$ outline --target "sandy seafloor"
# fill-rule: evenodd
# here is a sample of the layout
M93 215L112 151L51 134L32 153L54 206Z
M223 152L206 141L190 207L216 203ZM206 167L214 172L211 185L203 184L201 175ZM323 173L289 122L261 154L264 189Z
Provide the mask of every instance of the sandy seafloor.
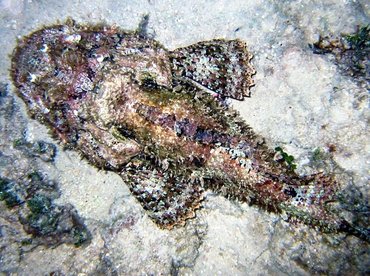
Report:
M314 54L309 45L317 41L320 35L338 35L355 31L357 25L366 26L370 21L370 4L367 0L266 1L221 0L207 1L190 0L184 1L160 0L123 1L101 0L0 0L0 82L8 85L8 96L1 104L12 104L12 115L1 117L0 157L8 156L13 163L7 164L5 158L1 162L0 174L10 176L30 162L58 183L61 195L57 203L73 205L91 233L91 242L79 248L67 244L51 247L43 245L25 247L20 242L20 236L27 237L4 205L0 205L0 274L9 275L248 275L303 275L320 274L343 275L363 275L368 274L370 265L368 244L354 237L341 234L323 234L305 225L287 223L280 216L209 193L196 217L183 226L170 231L159 229L149 218L118 175L98 170L80 158L76 152L65 150L49 136L47 128L29 118L23 102L15 95L8 74L10 63L9 56L16 44L16 39L42 26L71 17L78 22L104 22L117 25L128 30L135 29L144 14L149 14L149 30L168 50L213 38L238 39L245 40L254 56L252 61L257 71L251 97L233 104L255 131L265 137L270 146L280 146L296 158L299 174L312 173L321 169L330 170L333 166L314 167L310 159L316 148L328 153L329 145L334 145L335 151L329 154L339 179L345 187L351 186L368 198L370 148L368 127L369 115L368 91L353 78L341 73L335 63L326 55ZM57 145L57 153L54 162L44 162L39 158L17 159L13 141L23 133L29 141L43 140Z

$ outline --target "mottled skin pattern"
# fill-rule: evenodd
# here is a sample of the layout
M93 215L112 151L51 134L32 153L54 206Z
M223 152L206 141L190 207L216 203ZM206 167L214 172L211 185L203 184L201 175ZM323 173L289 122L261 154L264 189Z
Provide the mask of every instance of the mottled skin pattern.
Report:
M266 147L263 138L255 134L239 117L236 112L222 104L214 96L241 99L248 94L254 69L249 63L251 56L244 43L238 40L215 40L196 44L169 52L157 42L142 36L137 32L125 32L113 26L76 25L72 21L65 24L47 27L33 33L21 40L13 53L11 74L20 97L26 102L31 116L49 126L53 134L64 144L77 150L95 166L116 172L121 175L134 195L158 225L169 229L176 225L184 224L186 219L193 217L203 198L204 190L210 189L227 197L254 204L275 212L284 212L289 216L326 231L344 231L359 235L348 223L328 210L327 203L335 200L338 185L331 177L320 174L300 177L283 161L276 157L276 153Z

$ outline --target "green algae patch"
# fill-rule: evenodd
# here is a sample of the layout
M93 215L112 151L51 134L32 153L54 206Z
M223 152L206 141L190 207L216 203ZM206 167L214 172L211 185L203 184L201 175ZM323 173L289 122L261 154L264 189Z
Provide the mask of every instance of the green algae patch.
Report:
M37 245L42 244L51 246L55 246L63 243L72 244L77 247L82 245L90 240L90 233L74 208L69 204L63 205L55 204L54 200L59 197L59 193L57 184L46 177L38 171L32 171L22 178L16 180L0 177L0 201L3 201L8 208L13 210L26 233L32 235L32 239L20 241L22 246L26 246L32 244Z
M280 147L276 147L275 150L277 152L281 154L282 158L283 161L286 162L286 163L290 169L294 171L297 167L297 166L294 162L294 158L293 156L288 154Z
M14 189L15 185L14 182L4 178L0 178L0 201L4 201L7 207L10 208L11 208L20 204L21 202L15 190Z
M358 31L353 34L347 35L343 37L350 43L350 44L352 48L357 49L364 49L370 47L370 25L369 25L358 28Z

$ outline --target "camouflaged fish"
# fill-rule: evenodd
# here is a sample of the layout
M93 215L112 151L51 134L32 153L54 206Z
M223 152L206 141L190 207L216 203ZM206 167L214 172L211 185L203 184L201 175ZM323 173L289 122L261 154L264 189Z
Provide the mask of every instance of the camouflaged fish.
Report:
M242 40L212 40L169 51L157 42L136 32L126 32L115 26L97 25L78 25L70 21L63 24L43 28L21 39L13 53L11 75L19 95L26 102L30 115L49 127L54 135L65 145L77 150L95 166L118 173L125 181L134 195L154 222L161 227L169 229L176 225L183 225L186 219L194 217L196 209L200 207L205 190L209 189L230 198L257 205L268 210L281 213L326 231L344 231L360 236L350 224L328 210L327 204L335 200L339 185L332 177L321 174L299 177L284 160L277 158L276 152L268 148L261 137L255 134L233 110L218 100L227 97L241 100L249 94L249 89L253 84L252 75L256 72L250 63L251 56Z

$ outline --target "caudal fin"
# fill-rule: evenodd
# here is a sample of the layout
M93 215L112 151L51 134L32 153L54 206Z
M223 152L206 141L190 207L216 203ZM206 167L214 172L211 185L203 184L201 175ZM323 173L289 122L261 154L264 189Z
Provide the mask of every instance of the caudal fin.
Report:
M340 190L337 182L333 177L321 174L317 174L315 175L307 176L300 179L300 185L291 185L285 190L289 192L290 198L280 205L281 209L292 219L296 219L305 223L319 228L321 231L329 233L341 232L356 236L359 238L368 242L370 241L370 233L369 229L359 226L354 225L342 217L341 213L342 209L340 207L338 195Z

